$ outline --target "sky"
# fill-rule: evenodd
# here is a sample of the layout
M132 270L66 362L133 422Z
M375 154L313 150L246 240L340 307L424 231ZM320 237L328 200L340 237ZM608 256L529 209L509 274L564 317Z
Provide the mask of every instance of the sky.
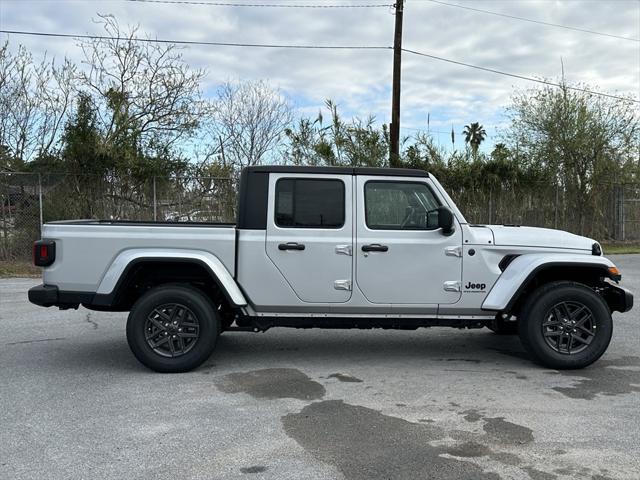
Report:
M266 8L142 2L119 0L0 0L0 29L79 34L102 34L101 26L95 23L98 14L114 14L122 25L140 25L140 34L159 39L283 44L392 46L394 30L393 0L233 0L237 3L323 5L390 4L380 8ZM404 10L403 47L457 61L531 77L559 80L563 66L566 80L610 93L629 94L640 99L640 42L538 24L447 5L428 0L406 0ZM291 99L299 115L315 117L326 99L334 100L345 117L374 115L378 123L390 122L392 50L301 50L192 46L184 49L184 59L194 68L206 68L205 95L213 95L217 86L226 81L266 79ZM401 135L415 134L416 129L427 130L427 122L436 142L450 150L452 127L457 135L455 148L461 148L463 125L477 121L484 125L488 135L483 150L488 150L499 141L508 123L504 111L515 91L537 87L534 83L404 53L402 63ZM640 40L640 0L441 0L448 3ZM9 40L12 49L23 43L37 57L43 54L80 61L81 56L75 40L0 34L0 41Z

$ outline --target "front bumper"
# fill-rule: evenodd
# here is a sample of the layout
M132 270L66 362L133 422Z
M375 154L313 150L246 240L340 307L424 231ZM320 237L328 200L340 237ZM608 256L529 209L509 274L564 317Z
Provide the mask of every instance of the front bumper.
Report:
M628 290L617 285L607 284L607 287L603 290L603 295L607 303L610 307L612 311L625 312L630 311L633 306L633 294Z

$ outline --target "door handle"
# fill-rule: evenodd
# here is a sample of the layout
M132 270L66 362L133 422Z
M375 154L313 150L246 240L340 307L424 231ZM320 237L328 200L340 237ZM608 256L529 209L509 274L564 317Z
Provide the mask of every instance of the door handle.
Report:
M293 242L289 242L287 243L283 243L278 245L278 249L282 251L289 250L296 250L300 251L305 250L305 246L306 245Z
M368 245L363 245L360 249L364 252L387 252L388 250L388 246L384 245L376 244L370 244Z

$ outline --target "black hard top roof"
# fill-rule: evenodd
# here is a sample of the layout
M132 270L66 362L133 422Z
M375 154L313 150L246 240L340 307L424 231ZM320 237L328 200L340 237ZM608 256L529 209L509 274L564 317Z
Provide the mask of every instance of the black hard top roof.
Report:
M399 176L408 177L429 177L428 171L403 168L385 168L363 167L335 167L313 166L289 166L265 165L263 166L252 166L244 168L249 173L292 173L315 174L332 174L355 175Z

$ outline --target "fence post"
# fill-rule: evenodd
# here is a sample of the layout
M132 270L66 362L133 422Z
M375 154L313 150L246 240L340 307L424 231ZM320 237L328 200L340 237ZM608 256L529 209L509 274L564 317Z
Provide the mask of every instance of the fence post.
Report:
M488 224L491 225L493 216L492 214L493 212L493 188L491 185L489 195L489 215Z
M156 187L156 177L154 174L153 179L153 201L154 217L154 221L157 221L157 206Z
M621 235L621 240L624 241L626 240L625 223L625 218L626 214L625 209L625 198L624 183L620 188L620 213Z
M554 229L558 229L558 214L559 194L559 185L560 184L556 183L555 207L554 216Z
M42 185L42 176L39 172L38 174L38 178L39 196L39 221L40 221L39 225L40 235L42 235L43 215L43 206Z

